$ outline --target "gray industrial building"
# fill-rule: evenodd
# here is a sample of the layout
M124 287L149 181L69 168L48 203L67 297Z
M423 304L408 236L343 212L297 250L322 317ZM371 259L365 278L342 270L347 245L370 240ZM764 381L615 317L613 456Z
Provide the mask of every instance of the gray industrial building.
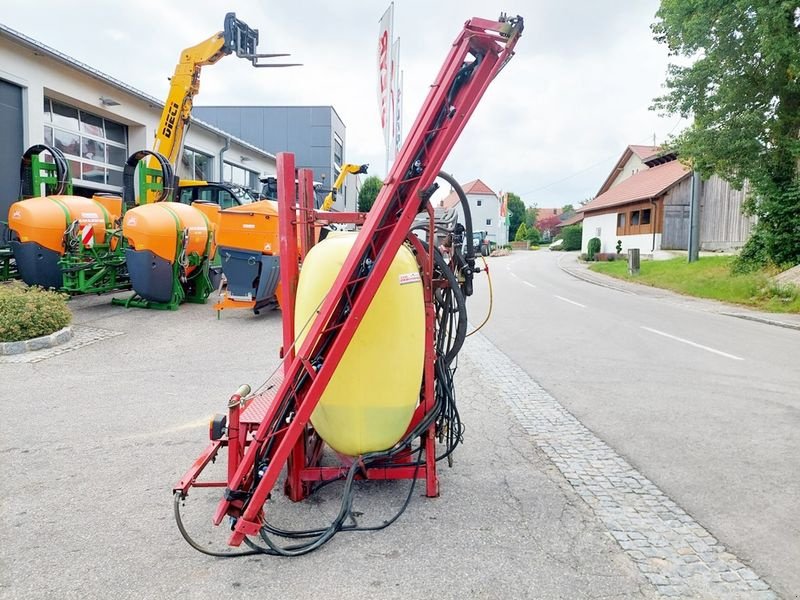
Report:
M285 151L294 152L297 168L313 168L315 181L322 182L326 187L332 185L338 175L345 160L345 125L332 106L212 106L208 107L194 106L195 117L271 153ZM349 175L342 192L338 196L334 209L342 211L356 210L357 198L356 181Z

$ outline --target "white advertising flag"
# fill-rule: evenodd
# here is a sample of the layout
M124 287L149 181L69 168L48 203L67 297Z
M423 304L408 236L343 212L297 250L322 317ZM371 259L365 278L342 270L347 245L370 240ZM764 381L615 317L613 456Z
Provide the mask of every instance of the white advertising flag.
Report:
M392 86L391 73L391 42L393 34L393 3L391 3L381 19L380 24L378 42L378 89L378 102L381 125L384 137L385 147L387 151L387 173L388 167L391 126L391 90Z
M390 155L392 159L398 154L401 144L401 91L399 62L400 40L398 37L392 47L392 125L391 148Z

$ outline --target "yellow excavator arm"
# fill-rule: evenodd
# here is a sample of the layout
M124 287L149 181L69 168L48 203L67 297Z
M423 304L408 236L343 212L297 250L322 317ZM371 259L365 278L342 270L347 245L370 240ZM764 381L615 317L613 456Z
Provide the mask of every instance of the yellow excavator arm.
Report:
M341 188L345 181L348 174L367 174L368 164L360 165L347 163L343 167L332 187L332 189L325 198L320 209L323 211L329 211L331 208L335 200L337 191Z
M288 54L256 54L259 37L258 30L252 29L245 23L235 17L235 13L228 13L225 18L224 29L199 44L183 50L170 82L170 90L155 135L153 150L167 158L170 164L177 170L185 135L189 124L194 98L199 91L201 70L203 66L214 64L225 56L235 53L238 57L248 59L255 67L279 67L300 66L295 64L262 63L258 59L288 56ZM149 161L149 166L154 167L153 161Z

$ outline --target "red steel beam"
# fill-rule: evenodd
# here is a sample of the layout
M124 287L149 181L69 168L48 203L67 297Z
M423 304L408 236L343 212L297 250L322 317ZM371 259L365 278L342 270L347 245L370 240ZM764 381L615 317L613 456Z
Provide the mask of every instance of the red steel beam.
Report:
M509 23L476 20L468 21L454 44L360 233L302 346L286 369L286 376L275 397L273 418L262 421L217 509L214 520L218 524L224 515L231 512L238 516L229 544L238 547L246 536L257 535L261 527L262 508L293 448L304 431L309 419L405 237L416 215L429 198L427 194L444 161L489 83L512 55L522 24L521 18L516 28L509 31ZM291 414L291 422L278 443L269 432L284 425L282 417ZM282 162L279 154L279 180L288 176L280 167ZM287 217L282 214L281 225Z

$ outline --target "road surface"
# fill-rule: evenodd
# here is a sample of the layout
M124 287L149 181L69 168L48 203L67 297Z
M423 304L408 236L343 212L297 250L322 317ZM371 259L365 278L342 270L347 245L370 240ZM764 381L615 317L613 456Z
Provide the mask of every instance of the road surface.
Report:
M714 313L702 302L617 291L579 280L559 268L559 261L574 262L574 255L542 251L489 259L495 289L493 317L481 332L515 361L585 425L641 471L788 599L800 593L800 441L800 332ZM478 281L470 309L471 321L480 322L487 308L485 281Z

